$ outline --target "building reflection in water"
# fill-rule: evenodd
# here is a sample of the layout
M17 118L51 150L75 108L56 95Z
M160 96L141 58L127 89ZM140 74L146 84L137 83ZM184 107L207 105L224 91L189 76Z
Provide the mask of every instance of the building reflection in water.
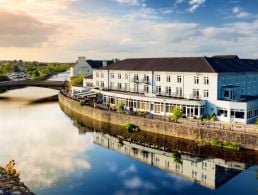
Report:
M62 110L74 121L74 125L79 129L79 133L93 132L93 141L95 144L120 153L147 164L158 168L191 181L197 183L210 189L217 189L228 181L253 165L258 165L258 157L257 152L246 150L242 150L238 151L212 147L200 147L193 141L186 140L162 135L141 131L137 133L129 133L122 128L118 126L100 122L91 119L70 111L61 106Z
M226 161L222 159L216 158L206 158L196 157L185 154L181 154L178 152L167 152L156 149L146 147L138 144L132 143L110 135L99 132L94 132L93 137L94 143L108 149L113 150L142 162L161 169L167 171L191 181L198 183L203 186L213 189L215 189L222 185L228 181L233 177L237 175L249 167L246 164L238 162L233 162Z

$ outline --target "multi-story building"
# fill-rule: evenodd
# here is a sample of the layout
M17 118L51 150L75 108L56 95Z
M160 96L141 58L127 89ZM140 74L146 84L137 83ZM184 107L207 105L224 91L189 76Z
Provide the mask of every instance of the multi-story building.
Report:
M258 60L244 59L240 59L236 56L215 56L213 57L191 57L169 58L156 58L126 59L105 67L97 69L93 69L93 84L96 88L95 90L102 95L104 104L112 103L117 105L121 102L125 103L125 108L129 110L144 110L156 115L167 115L171 113L174 106L181 106L183 113L186 117L195 117L199 118L205 115L215 115L220 121L249 123L254 121L258 115Z
M243 163L231 161L227 161L222 159L216 158L211 158L195 157L191 155L184 154L180 154L175 152L166 152L161 150L150 148L137 144L127 141L122 141L118 138L111 135L95 132L93 134L93 142L98 145L113 150L137 160L150 165L164 170L191 181L196 182L201 185L212 189L216 189L228 181L233 177L237 175L249 167Z

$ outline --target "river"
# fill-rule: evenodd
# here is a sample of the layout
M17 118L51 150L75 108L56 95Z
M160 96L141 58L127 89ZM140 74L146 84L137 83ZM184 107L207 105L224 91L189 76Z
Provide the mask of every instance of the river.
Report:
M21 173L21 180L37 194L57 194L63 195L70 194L74 195L83 194L190 194L257 194L258 184L257 175L257 155L251 155L253 160L245 159L246 154L240 157L240 153L230 156L220 157L210 154L204 156L196 155L189 149L184 152L181 147L179 152L173 150L169 140L163 140L163 147L166 141L169 151L165 151L155 146L153 139L158 142L158 138L152 137L152 145L146 146L145 141L132 142L133 138L127 139L116 136L116 132L112 134L112 130L100 132L86 122L78 120L62 110L57 102L36 104L30 104L31 101L39 98L51 96L58 93L57 90L29 87L22 89L17 89L0 94L0 164L4 165L10 160L14 159L17 164L17 168Z

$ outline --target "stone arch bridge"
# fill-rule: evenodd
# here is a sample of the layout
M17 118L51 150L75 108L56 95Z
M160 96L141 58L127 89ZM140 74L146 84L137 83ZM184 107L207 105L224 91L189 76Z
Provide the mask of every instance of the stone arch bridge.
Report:
M0 89L4 89L7 90L20 88L29 87L38 87L49 88L59 90L65 88L66 84L66 81L43 81L27 80L24 80L20 81L8 81L0 82Z

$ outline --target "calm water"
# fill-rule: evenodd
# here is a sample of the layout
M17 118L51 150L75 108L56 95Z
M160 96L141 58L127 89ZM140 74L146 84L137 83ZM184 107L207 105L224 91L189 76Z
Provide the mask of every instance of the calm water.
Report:
M17 163L17 169L21 171L21 178L36 194L58 194L62 195L71 194L186 194L257 194L258 184L255 173L258 168L255 164L247 164L237 157L232 160L215 157L201 157L180 152L165 152L159 149L153 149L145 147L138 143L131 143L127 140L115 137L105 132L95 132L91 129L74 121L61 110L58 103L36 104L30 105L29 100L53 95L58 91L39 88L27 88L10 91L0 95L5 98L0 99L0 164L4 166L10 159L15 159Z

